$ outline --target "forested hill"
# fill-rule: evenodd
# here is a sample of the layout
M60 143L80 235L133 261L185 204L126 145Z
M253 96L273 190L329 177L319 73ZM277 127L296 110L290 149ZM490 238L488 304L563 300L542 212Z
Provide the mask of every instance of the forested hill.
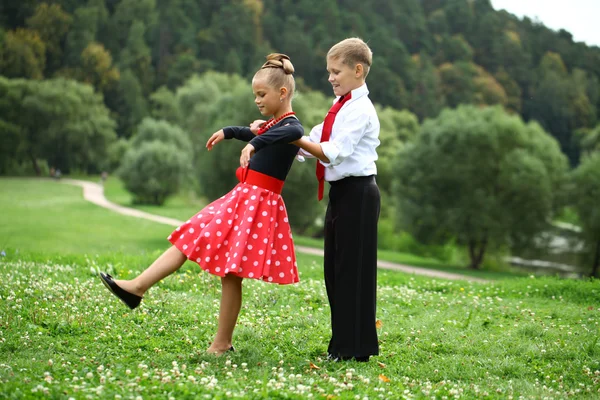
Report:
M128 138L142 118L149 115L149 98L160 86L176 89L192 74L212 69L250 76L263 61L266 54L274 50L289 54L305 86L331 94L326 78L324 56L331 45L345 37L358 36L368 41L374 52L374 66L368 80L373 101L399 109L408 109L422 119L435 116L445 107L454 107L460 103L499 104L528 120L535 119L559 140L562 148L574 163L578 157L578 138L596 125L600 109L600 48L574 42L567 31L555 32L529 19L520 20L508 13L494 10L488 0L107 0L62 0L42 2L33 0L8 0L0 2L0 75L10 78L44 79L66 77L90 83L104 96L104 101L117 121L117 133Z

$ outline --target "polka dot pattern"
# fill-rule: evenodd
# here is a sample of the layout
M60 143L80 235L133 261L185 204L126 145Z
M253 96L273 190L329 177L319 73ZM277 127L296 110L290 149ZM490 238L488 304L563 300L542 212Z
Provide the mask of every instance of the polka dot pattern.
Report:
M260 187L240 182L232 191L207 206L174 231L167 239L189 258L199 264L201 268L210 273L222 277L228 273L244 278L251 278L279 284L291 284L299 281L291 229L288 222L287 212L281 195Z

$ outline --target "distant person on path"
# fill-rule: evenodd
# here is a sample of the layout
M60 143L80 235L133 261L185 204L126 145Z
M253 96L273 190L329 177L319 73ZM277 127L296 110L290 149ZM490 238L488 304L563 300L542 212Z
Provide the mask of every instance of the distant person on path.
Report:
M107 171L103 171L101 174L101 183L104 187L104 184L106 181L108 177L108 173Z
M293 241L285 205L280 194L286 178L299 148L291 143L301 138L304 132L303 127L292 111L291 101L295 90L294 69L288 56L281 54L267 55L267 61L254 76L252 84L256 105L263 116L272 116L261 128L257 136L247 127L226 127L213 134L205 145L209 151L222 140L234 138L250 143L241 151L240 164L236 174L240 182L227 194L207 206L174 231L168 238L173 245L142 273L132 280L115 280L108 274L100 273L100 277L108 289L132 309L137 307L146 291L156 283L177 270L188 259L199 264L201 268L214 275L221 277L222 289L218 329L215 337L207 352L219 355L233 349L232 342L233 333L241 307L242 299L242 279L251 278L279 284L291 284L299 281Z
M370 356L379 354L376 326L377 253L377 228L380 209L380 194L375 178L380 126L376 111L368 95L366 80L372 61L372 52L365 42L357 38L349 38L334 45L327 54L327 69L336 99L323 122L312 129L310 135L294 143L302 148L300 155L317 157L317 177L319 181L319 201L323 196L324 180L330 183L329 200L325 220L324 269L325 281L331 312L332 335L328 348L329 359L368 361Z

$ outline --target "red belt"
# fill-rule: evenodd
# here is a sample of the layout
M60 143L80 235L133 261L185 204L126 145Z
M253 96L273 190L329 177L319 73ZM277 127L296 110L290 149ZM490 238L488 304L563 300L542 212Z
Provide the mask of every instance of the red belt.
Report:
M236 171L236 176L240 182L258 186L278 194L281 194L282 189L284 185L284 181L280 180L268 175L261 173L257 171L246 168L239 167Z

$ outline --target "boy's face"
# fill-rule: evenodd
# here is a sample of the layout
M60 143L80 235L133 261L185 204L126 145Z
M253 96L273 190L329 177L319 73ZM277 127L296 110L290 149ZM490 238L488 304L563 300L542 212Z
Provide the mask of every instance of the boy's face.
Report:
M329 74L328 80L332 85L334 94L337 96L342 96L359 87L364 84L363 73L363 68L361 64L357 64L353 68L345 64L338 58L327 58L327 70Z

